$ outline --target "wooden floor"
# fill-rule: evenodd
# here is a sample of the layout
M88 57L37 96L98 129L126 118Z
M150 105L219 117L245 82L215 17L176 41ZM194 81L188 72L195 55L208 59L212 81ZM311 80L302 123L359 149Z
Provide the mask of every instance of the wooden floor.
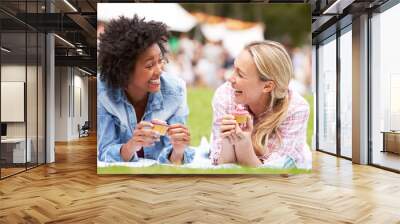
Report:
M387 167L398 170L400 170L400 154L397 154L389 152L382 152L379 150L375 150L373 153L373 163L379 165Z
M28 169L32 169L36 167L37 167L37 165L36 163L34 164L31 163L30 165L28 162L27 167L25 167L25 164L19 164L18 167L5 167L7 168L2 167L1 170L1 178L5 178L9 176L14 175L18 173L26 171Z
M17 173L25 171L26 169L25 167L21 168L17 167L19 168L3 168L5 167L1 168L1 177L3 178Z
M136 223L375 223L400 223L400 175L369 166L352 165L350 161L336 158L322 153L314 153L314 173L284 177L277 175L248 175L216 176L207 175L177 176L170 175L166 176L125 175L101 176L96 175L96 140L92 137L67 144L56 144L56 163L36 168L0 181L0 223Z

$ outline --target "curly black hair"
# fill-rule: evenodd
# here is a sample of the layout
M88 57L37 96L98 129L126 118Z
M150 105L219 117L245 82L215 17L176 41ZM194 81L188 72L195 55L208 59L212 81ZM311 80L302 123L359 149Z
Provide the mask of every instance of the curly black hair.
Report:
M166 24L160 22L152 21L146 22L136 15L132 18L129 18L122 16L117 19L111 20L108 25L106 25L104 33L100 35L99 40L100 40L99 49L98 63L101 72L100 79L113 89L125 87L130 79L130 75L134 68L139 55L143 53L146 49L156 43L157 43L160 48L163 55L167 52L164 44L167 42L169 35Z

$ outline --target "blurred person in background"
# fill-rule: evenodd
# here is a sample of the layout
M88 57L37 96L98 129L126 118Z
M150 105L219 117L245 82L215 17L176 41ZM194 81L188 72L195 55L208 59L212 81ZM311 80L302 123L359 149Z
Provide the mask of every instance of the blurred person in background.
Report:
M311 51L308 49L301 48L295 47L291 52L291 56L293 64L294 72L294 77L291 82L290 85L292 89L296 91L302 95L309 93L310 89L310 82L311 74L309 60L310 56L307 52Z
M195 67L195 72L201 79L203 83L207 86L215 89L224 82L224 76L227 57L228 54L226 50L223 46L221 41L208 41L201 49L201 56L198 60Z
M179 40L179 49L181 52L183 54L191 60L193 60L196 48L195 43L195 41L190 38L189 38L188 34L184 33L181 33Z

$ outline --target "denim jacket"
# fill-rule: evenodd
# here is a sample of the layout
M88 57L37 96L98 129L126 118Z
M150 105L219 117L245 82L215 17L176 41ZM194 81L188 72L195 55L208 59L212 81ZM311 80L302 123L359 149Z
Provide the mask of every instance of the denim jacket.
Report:
M97 132L98 152L98 157L99 161L108 162L122 162L123 160L120 154L121 146L125 143L132 137L133 131L138 123L133 105L127 99L126 95L122 89L111 89L97 77L97 95L98 99L97 110L97 120L98 128ZM185 124L189 111L186 100L186 88L184 82L170 75L164 73L161 76L161 87L159 92L149 94L147 105L142 120L149 121L153 119L158 119L166 121L169 125L177 123ZM156 142L154 146L144 147L144 158L158 160L159 163L170 163L169 158L172 151L172 146L167 136L161 136L159 142ZM191 148L186 148L183 157L183 163L190 163L194 157L194 150ZM139 161L136 152L130 161Z

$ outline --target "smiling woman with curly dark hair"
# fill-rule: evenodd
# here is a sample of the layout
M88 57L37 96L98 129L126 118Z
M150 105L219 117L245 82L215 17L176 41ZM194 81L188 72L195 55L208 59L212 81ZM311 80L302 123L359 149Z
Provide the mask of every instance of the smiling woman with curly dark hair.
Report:
M116 88L125 87L128 82L138 56L155 43L157 44L164 56L166 52L164 45L167 41L168 33L166 25L162 23L153 21L147 22L135 16L132 20L122 16L119 20L112 20L109 24L105 33L100 36L99 57L98 59L101 71L101 79L105 81L107 85L112 88Z
M165 74L163 70L167 51L165 45L169 35L166 25L160 22L150 21L135 16L131 18L122 17L112 21L105 27L104 33L100 35L99 54L98 60L100 71L98 86L98 159L105 162L136 161L140 158L144 158L157 160L161 163L171 163L178 164L192 162L194 155L194 151L188 147L190 140L190 134L188 129L184 124L188 115L188 109L186 99L186 88L184 82L172 75Z

